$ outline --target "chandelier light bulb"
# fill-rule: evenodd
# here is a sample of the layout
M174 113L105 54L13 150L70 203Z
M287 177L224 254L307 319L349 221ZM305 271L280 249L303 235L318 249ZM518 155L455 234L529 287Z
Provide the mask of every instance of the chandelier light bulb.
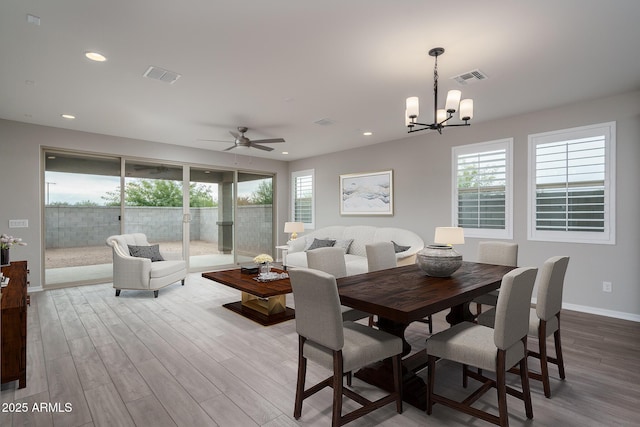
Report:
M437 111L436 120L438 124L442 124L442 126L446 126L447 122L445 121L447 118L447 111L444 109L438 109Z
M460 119L464 121L465 121L469 120L473 118L473 99L465 99L460 102Z
M419 115L419 98L417 97L410 97L406 99L406 113L407 117L412 118L417 118Z
M445 106L445 110L451 113L457 111L461 96L461 91L459 90L450 90L447 95L446 103Z

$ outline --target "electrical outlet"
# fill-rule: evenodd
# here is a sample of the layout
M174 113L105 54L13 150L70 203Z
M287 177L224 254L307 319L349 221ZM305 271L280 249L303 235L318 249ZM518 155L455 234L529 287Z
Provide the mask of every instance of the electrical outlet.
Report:
M606 281L602 283L602 291L604 292L611 293L612 291L612 282L606 282Z

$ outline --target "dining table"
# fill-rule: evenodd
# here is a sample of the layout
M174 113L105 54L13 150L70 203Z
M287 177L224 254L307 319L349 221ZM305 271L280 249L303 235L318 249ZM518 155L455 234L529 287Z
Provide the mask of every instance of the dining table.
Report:
M446 320L451 325L466 321L472 321L476 318L469 309L469 303L476 297L499 288L504 275L516 267L488 264L465 261L450 277L435 277L429 276L415 264L340 278L337 282L341 304L359 310L378 316L377 327L403 339L403 400L421 409L426 409L426 385L424 380L416 373L426 367L427 357L425 349L411 353L411 347L405 338L405 331L412 322L419 321L430 315L447 310ZM355 377L389 391L393 390L393 379L390 361L384 361L366 367L355 373Z

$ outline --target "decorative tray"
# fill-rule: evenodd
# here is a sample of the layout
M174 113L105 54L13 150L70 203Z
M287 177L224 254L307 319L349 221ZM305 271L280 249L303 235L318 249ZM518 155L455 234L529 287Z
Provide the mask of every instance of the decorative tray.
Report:
M261 282L267 282L280 280L289 278L289 277L288 273L284 273L271 272L267 273L261 273L256 277L254 277L254 280Z

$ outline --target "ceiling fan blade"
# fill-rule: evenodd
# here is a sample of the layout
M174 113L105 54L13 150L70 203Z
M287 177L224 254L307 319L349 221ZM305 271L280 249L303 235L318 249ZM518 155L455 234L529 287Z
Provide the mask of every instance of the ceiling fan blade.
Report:
M236 145L233 145L229 147L222 151L228 151L233 149L236 148Z
M253 143L262 143L260 144L267 143L278 143L287 142L282 138L271 138L273 139L269 139L253 140L251 141L253 145Z
M218 142L233 143L234 141L225 140L209 139L197 139L197 141L206 142Z
M228 132L236 139L238 139L240 136L237 132L231 131Z
M273 149L273 148L260 145L256 144L252 142L251 141L250 147L255 148L266 151L272 151Z

